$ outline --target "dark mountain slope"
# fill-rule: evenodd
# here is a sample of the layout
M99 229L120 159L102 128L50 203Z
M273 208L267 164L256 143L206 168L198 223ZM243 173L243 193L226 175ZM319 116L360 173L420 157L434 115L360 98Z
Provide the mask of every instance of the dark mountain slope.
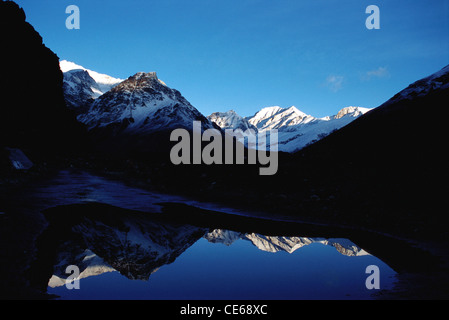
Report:
M162 178L152 180L168 190L185 193L211 201L223 202L250 210L265 211L277 216L292 216L301 220L353 226L417 238L448 239L449 218L446 213L446 184L447 107L449 103L449 89L444 86L437 88L434 83L447 83L446 78L437 79L427 90L422 90L421 80L378 107L320 141L294 154L279 153L279 171L273 176L258 176L256 166L182 166L174 167L169 164L166 170L157 170ZM414 85L421 94L415 94Z
M438 90L432 90L423 95L414 95L404 99L397 99L400 94L326 138L296 154L290 162L290 170L292 165L307 171L307 176L314 181L315 187L320 190L326 190L327 196L332 195L334 207L333 214L343 221L351 221L360 226L380 226L385 229L415 233L422 232L430 236L440 238L447 234L448 218L446 213L445 196L447 171L447 110L449 103L449 88Z
M63 76L60 70L58 57L42 43L42 38L26 20L25 12L18 5L11 1L0 1L0 35L2 50L2 58L0 62L0 67L2 74L0 81L1 110L0 121L0 146L16 147L25 150L27 154L33 153L38 154L58 153L65 150L72 150L81 139L82 127L65 105L62 88L63 82Z

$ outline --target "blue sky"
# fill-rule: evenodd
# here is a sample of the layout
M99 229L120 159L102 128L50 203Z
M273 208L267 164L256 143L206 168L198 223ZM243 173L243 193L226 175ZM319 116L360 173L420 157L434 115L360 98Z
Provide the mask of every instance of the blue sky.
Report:
M449 64L449 0L192 0L107 0L15 0L25 11L27 19L42 36L45 44L60 57L99 72L126 79L138 71L155 71L167 85L178 90L203 114L233 109L243 116L250 116L263 107L274 106L288 107L293 105L304 112L318 117L335 114L344 106L376 107L411 83L436 71ZM64 12L68 5L77 5L80 10L80 30L68 30L64 24L69 15ZM377 5L380 10L380 30L368 30L364 24L369 15L364 12L368 5Z

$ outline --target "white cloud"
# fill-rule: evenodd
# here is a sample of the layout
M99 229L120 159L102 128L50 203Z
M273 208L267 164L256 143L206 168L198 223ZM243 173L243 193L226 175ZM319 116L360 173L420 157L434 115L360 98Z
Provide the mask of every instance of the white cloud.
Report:
M369 80L373 78L381 78L388 77L389 75L388 69L385 67L379 67L379 68L365 72L366 73L362 75L362 80Z
M326 79L325 85L326 83L326 85L331 91L336 92L342 89L343 85L344 77L339 75L329 75Z

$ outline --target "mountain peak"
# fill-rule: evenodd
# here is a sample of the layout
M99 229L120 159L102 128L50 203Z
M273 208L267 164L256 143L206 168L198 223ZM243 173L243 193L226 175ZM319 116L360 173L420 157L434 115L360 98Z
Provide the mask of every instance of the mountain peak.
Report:
M92 78L98 84L100 88L103 93L109 90L124 80L90 70L82 66L72 62L65 60L61 60L59 63L61 71L64 73L74 70L82 70L87 71Z
M254 117L262 118L269 117L273 116L277 114L290 114L301 117L307 116L306 114L298 109L294 106L292 106L288 108L283 108L279 106L270 106L272 107L268 107L262 108L259 112L258 111Z
M357 117L364 114L370 110L372 110L368 108L364 108L355 106L349 106L341 109L334 117L334 119L339 119L343 117L348 115L352 117Z
M218 125L221 129L234 129L232 130L240 129L245 132L247 129L251 129L257 132L257 128L252 125L244 118L239 115L233 110L230 110L226 112L217 112L213 113L207 117L211 121Z
M304 113L299 110L293 106L288 108L284 108L277 106L263 108L252 117L249 120L249 122L260 130L265 130L278 129L282 127L288 126L292 126L296 125L300 123L309 122L315 119L315 118Z
M291 112L293 112L297 114L302 116L306 115L306 114L298 109L294 106L292 106L288 108L287 107L286 111Z
M144 78L145 78L151 79L158 80L156 72L138 72L132 77L135 77L139 79Z
M67 106L78 114L83 113L88 110L92 101L96 99L113 88L123 81L122 79L114 78L108 75L99 73L85 68L75 63L66 60L62 60L58 63L63 74L64 83L63 84L64 96Z
M138 72L95 100L87 113L79 116L78 120L86 124L89 130L95 129L110 128L112 135L132 134L141 136L161 131L166 131L175 128L191 128L193 121L201 120L205 128L213 128L212 124L175 89L170 88L158 79L156 72Z
M137 89L152 88L159 90L166 91L169 89L165 83L157 77L157 72L138 72L131 76L126 80L119 84L115 89L120 90L127 89L133 91ZM160 88L160 84L168 88Z
M294 106L288 108L284 108L277 106L263 108L252 117L242 118L232 110L225 112L214 112L207 118L223 129L243 129L250 128L259 133L274 129L278 130L278 150L286 152L294 152L304 147L309 144L313 143L353 121L353 120L371 110L371 109L352 106L345 107L340 110L337 115L320 118L316 118L301 111ZM245 140L241 140L243 144Z

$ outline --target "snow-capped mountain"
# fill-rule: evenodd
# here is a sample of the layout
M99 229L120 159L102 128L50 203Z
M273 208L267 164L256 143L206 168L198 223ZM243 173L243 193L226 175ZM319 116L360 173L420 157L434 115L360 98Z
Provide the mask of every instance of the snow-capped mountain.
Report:
M237 114L234 110L230 110L226 112L217 112L213 113L207 117L208 119L216 124L221 128L225 130L226 129L230 129L235 130L239 129L245 131L249 129L253 130L257 133L257 128L253 125L246 119Z
M215 112L206 118L181 95L179 91L170 88L158 78L155 72L139 72L125 80L115 78L87 69L72 62L64 60L59 63L64 75L64 93L67 106L78 114L78 120L86 125L90 130L107 132L106 136L129 135L143 135L180 128L191 129L193 121L202 121L202 129L217 128L236 130L236 137L239 141L244 142L244 135L238 133L251 129L255 134L274 129L278 130L278 151L295 152L312 143L316 142L332 132L346 125L371 109L356 107L347 107L342 109L335 115L322 118L316 118L301 111L295 107L283 108L278 106L263 108L253 116L244 118L232 110L225 112Z
M98 130L107 129L114 135L124 134L141 135L178 128L192 129L192 121L202 121L202 129L214 128L215 126L184 98L179 91L170 88L159 80L155 72L139 72L119 84L95 100L87 113L78 116L78 120L87 125L89 130L94 129Z
M84 70L71 70L64 73L63 78L63 85L64 97L67 107L72 110L76 112L76 114L84 113L89 109L90 105L101 93L98 85L88 72Z
M94 71L87 69L72 62L62 60L60 63L60 68L63 73L63 88L65 101L68 108L72 110L77 114L85 113L90 107L93 101L100 96L111 89L118 84L123 81L122 79L114 78L107 75L98 73Z
M351 117L356 118L362 115L371 110L372 109L366 108L349 106L342 109L334 116L333 115L333 119L340 119L348 115Z
M108 75L99 73L85 68L72 62L65 60L61 60L60 65L61 71L64 73L75 70L83 70L87 72L91 78L95 81L97 85L97 89L94 91L97 97L104 93L108 91L121 82L125 80L123 79L116 78Z
M275 129L278 130L278 150L286 152L295 152L314 142L318 141L334 131L348 124L371 109L351 106L341 109L336 115L318 118L306 114L293 106L289 108L282 108L277 106L262 109L253 116L245 118L240 117L251 125L257 128L257 132L262 132ZM223 128L226 123L226 128L235 129L240 128L231 126L234 122L230 121L226 122L223 118L214 117L211 114L210 119ZM240 116L234 116L235 119ZM261 146L265 146L262 142ZM243 142L242 138L239 139Z
M315 118L302 112L293 106L289 108L282 108L278 106L264 108L251 117L247 118L248 122L258 128L258 130L262 131L275 129L279 130L285 127L289 127L294 126L300 124L305 124L315 120Z

